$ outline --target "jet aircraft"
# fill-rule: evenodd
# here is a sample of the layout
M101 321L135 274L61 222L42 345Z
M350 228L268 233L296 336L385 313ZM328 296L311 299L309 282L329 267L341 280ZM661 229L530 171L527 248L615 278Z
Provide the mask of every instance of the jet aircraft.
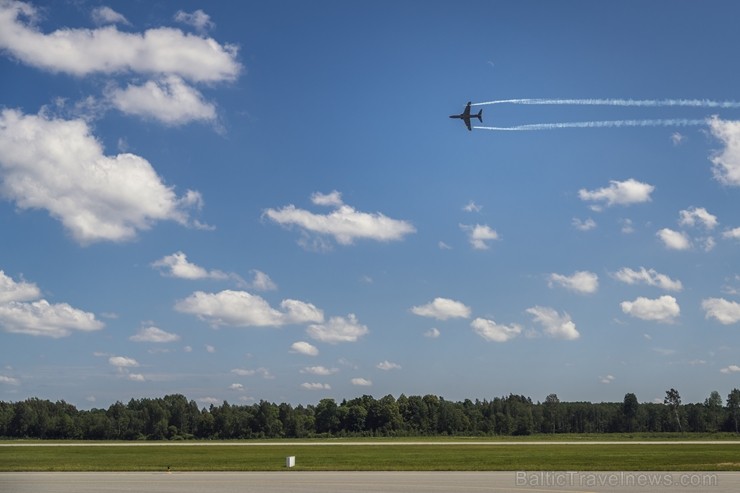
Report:
M472 130L470 122L470 118L477 118L482 124L482 108L477 114L471 115L471 102L468 102L463 113L458 115L450 115L449 119L450 118L462 119L465 123L469 131Z

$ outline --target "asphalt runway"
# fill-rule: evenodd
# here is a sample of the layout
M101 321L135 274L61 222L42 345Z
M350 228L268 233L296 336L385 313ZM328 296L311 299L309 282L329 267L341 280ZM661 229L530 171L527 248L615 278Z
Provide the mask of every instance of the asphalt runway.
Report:
M0 492L5 493L270 493L430 493L568 492L648 493L657 492L735 493L740 491L740 472L550 472L538 471L504 472L314 472L286 471L282 472L215 472L145 473L135 472L115 473L37 472L0 473Z

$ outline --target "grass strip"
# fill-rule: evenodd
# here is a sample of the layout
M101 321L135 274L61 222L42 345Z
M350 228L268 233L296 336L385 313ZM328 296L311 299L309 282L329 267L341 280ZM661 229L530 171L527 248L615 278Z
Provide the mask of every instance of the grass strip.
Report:
M277 445L268 447L240 447L216 445L206 447L157 445L144 447L90 446L0 447L0 471L164 471L169 467L173 471L270 471L285 470L285 456L296 456L296 470L311 471L390 471L496 471L500 470L555 471L657 471L740 471L740 444L714 444L665 444L641 445L637 444L561 445L539 446L535 443L524 445L434 445L374 446L352 445L333 447L307 445L299 447Z

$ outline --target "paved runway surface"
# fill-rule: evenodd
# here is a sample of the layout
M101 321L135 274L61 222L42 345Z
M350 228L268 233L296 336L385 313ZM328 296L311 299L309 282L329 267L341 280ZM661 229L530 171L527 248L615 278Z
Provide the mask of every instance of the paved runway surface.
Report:
M355 472L312 472L286 471L282 472L209 472L159 473L0 473L0 492L7 493L269 493L433 493L570 492L647 493L651 492L724 493L737 493L740 489L740 472L695 473L631 472Z

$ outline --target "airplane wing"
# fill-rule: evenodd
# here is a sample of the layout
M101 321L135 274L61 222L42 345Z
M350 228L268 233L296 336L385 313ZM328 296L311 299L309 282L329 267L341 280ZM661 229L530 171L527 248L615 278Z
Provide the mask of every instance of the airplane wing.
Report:
M468 118L464 118L464 121L466 125L468 130L471 131L472 131L470 120L469 116Z
M471 104L472 103L468 102L463 113L463 117L465 118L469 118L471 113Z

